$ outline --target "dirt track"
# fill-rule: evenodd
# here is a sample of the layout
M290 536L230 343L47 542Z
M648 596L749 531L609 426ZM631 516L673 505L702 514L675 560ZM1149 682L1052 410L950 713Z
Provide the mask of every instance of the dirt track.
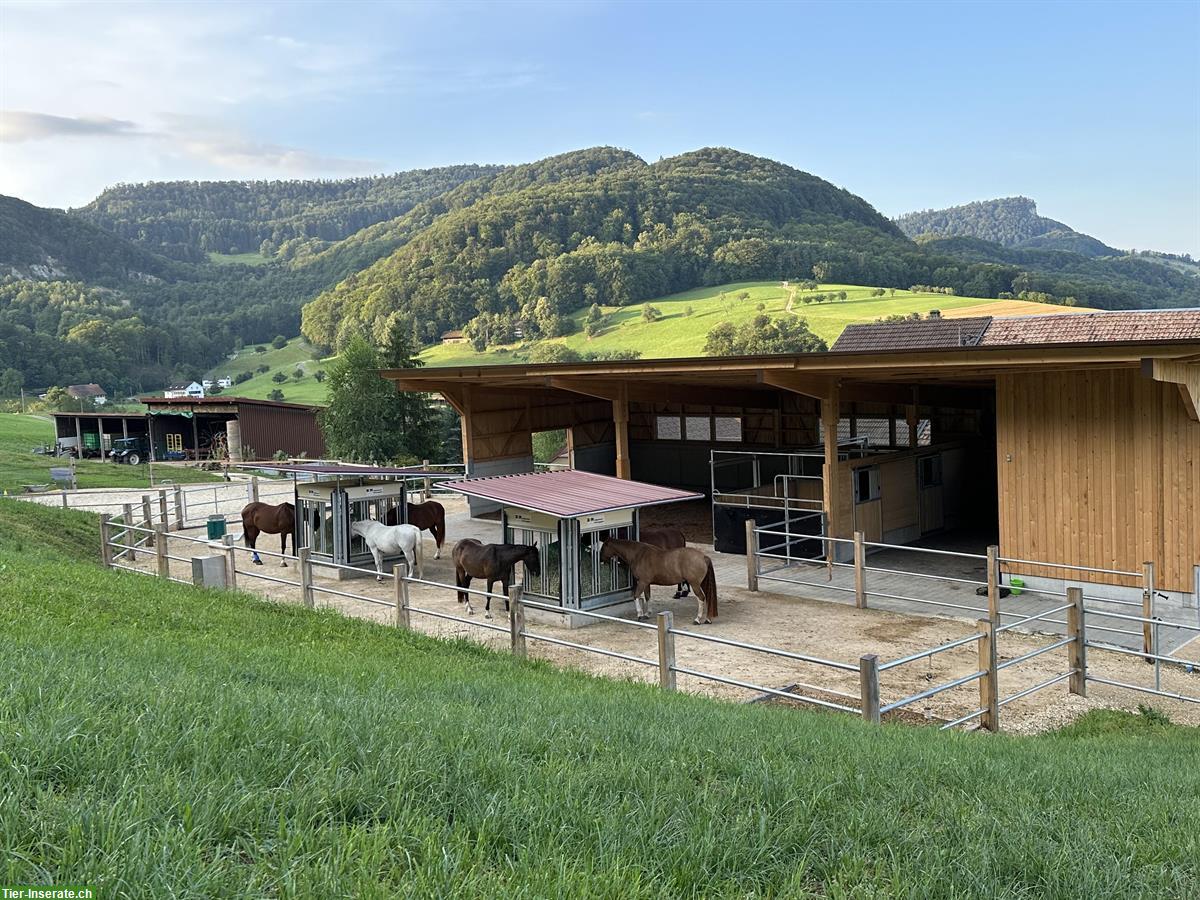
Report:
M696 608L692 600L671 600L669 590L657 589L652 610L673 610L677 629L775 647L857 666L861 655L874 652L882 663L974 633L974 623L951 618L916 616L762 592L751 593L736 585L721 584L721 616L709 627L690 624ZM796 683L859 696L859 674L680 636L676 638L676 661L679 666L778 689ZM1156 706L1178 723L1200 725L1200 706L1089 683L1087 699L1069 694L1063 682L1006 705L1000 714L1004 731L1030 733L1060 727L1092 707L1136 710L1140 703ZM975 642L882 673L881 693L884 704L978 670ZM658 653L653 629L605 622L574 629L532 622L526 626L531 632L655 660ZM477 597L470 625L411 613L412 627L434 635L472 639L506 651L509 647L508 616L496 600L488 620ZM658 669L529 639L529 655L610 677L656 682ZM452 500L447 505L450 537L442 559L432 560L433 542L425 537L425 579L453 584L449 548L455 538L470 536L497 540L497 523L470 520ZM239 587L282 602L300 603L300 588L261 580L256 574L300 580L294 561L285 569L268 556L260 568L238 552ZM1002 698L1067 670L1067 651L1065 646L1001 672ZM1152 687L1154 669L1137 658L1090 650L1089 665L1093 675ZM978 708L978 686L971 682L908 708L918 714L950 720ZM390 578L381 584L371 577L339 581L321 568L314 569L314 584L391 603L393 590ZM388 624L395 622L392 607L317 592L316 605ZM448 615L468 617L451 589L412 585L409 604ZM680 689L733 700L749 700L755 692L680 674ZM1001 662L1052 642L1057 637L1006 633L998 641ZM1200 696L1200 675L1163 667L1163 689ZM210 552L207 545L172 539L167 552L184 558ZM190 563L171 561L171 576L190 581ZM153 554L139 555L136 568L154 571ZM478 624L500 625L504 632L483 630Z

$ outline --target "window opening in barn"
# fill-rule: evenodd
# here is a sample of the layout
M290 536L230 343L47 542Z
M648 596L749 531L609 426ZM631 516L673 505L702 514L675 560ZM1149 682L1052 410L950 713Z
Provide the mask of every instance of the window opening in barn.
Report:
M922 488L942 485L942 459L940 454L921 458L919 462L920 468L920 484Z
M876 466L856 468L854 482L855 503L866 503L880 498L880 469Z
M742 421L741 417L731 416L718 416L713 419L714 427L714 436L717 441L741 442L743 440Z
M681 417L677 416L665 416L661 415L655 417L655 437L659 440L678 440L682 439Z
M685 416L685 438L690 441L712 441L712 421L710 416Z

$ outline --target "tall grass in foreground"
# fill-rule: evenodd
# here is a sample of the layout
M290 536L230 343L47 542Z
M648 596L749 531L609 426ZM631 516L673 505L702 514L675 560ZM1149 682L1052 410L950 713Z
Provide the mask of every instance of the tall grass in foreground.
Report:
M98 569L89 520L77 513L0 503L0 882L48 881L97 883L106 896L611 896L1195 896L1200 889L1200 737L1148 717L1098 716L1062 734L1031 739L946 734L899 727L870 728L849 717L714 702L517 661L466 643L445 643L360 621Z

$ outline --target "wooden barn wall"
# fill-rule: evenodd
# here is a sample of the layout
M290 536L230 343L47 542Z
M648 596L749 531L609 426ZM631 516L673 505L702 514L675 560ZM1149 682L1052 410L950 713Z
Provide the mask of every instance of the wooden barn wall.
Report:
M464 452L472 462L532 456L532 433L568 428L592 421L611 421L612 407L611 402L555 392L477 390L470 392L465 401L469 406L469 440L464 443Z
M1005 556L1139 572L1144 560L1155 560L1159 588L1189 592L1193 590L1193 566L1200 562L1200 423L1188 419L1176 385L1147 380L1137 370L1119 370L1000 376L997 380L997 448L1001 549ZM1040 567L1015 567L1022 574L1063 577L1063 571Z

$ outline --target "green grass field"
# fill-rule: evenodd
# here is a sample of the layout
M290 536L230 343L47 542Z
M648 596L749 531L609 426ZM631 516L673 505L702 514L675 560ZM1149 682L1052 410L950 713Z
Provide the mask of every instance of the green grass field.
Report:
M631 306L603 308L607 317L604 332L590 339L582 333L583 310L573 315L578 331L572 335L554 340L578 351L640 350L644 359L701 356L708 332L722 321L745 322L762 313L775 317L786 315L787 293L779 282L748 282L706 287ZM798 299L792 312L807 319L810 328L831 345L849 323L868 322L894 314L927 313L934 308L944 312L979 307L984 315L988 303L1003 302L1006 314L1061 312L1063 308L1018 301L1000 301L896 290L895 296L871 297L872 287L851 285L825 284L813 292L801 292L799 296L846 291L846 301L805 304ZM421 355L427 365L473 365L528 361L528 348L515 345L478 354L465 344L431 347ZM654 305L664 317L651 324L641 318L645 306ZM748 292L748 300L738 301L736 296ZM693 314L684 314L689 306Z
M294 338L284 347L277 350L266 344L266 353L256 353L254 345L243 348L234 359L226 361L205 373L204 377L214 379L223 376L233 377L244 371L254 372L261 364L270 367L268 372L254 375L250 380L227 389L224 393L231 396L239 396L265 400L274 389L283 391L285 400L290 402L324 404L327 400L327 387L315 379L314 373L327 367L330 358L318 361L313 358L313 349L301 338ZM273 382L272 377L277 371L289 376L283 384ZM293 380L292 375L298 367L306 373L300 381Z
M54 424L48 417L0 412L0 492L20 493L24 484L51 484L49 468L70 464L66 461L31 452L32 448L54 443ZM149 487L148 465L129 466L93 459L76 461L79 488L112 487ZM156 484L168 480L177 483L211 482L221 480L218 474L177 466L155 465Z
M0 883L93 884L103 897L800 897L1195 897L1200 890L1200 849L1195 798L1200 795L1200 744L1194 732L1149 717L1095 712L1065 732L1033 738L952 734L900 726L869 727L853 717L716 701L562 671L462 642L445 642L375 624L99 568L94 517L0 499L0 685Z
M258 266L267 264L269 260L257 252L250 252L234 254L226 254L209 251L208 258L213 264L221 266L236 265Z

